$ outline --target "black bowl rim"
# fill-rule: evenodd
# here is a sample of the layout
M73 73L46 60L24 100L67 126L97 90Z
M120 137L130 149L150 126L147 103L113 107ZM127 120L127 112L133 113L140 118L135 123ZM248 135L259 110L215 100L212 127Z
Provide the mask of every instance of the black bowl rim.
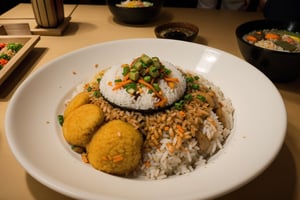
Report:
M162 24L156 26L155 29L155 30L159 31L159 29L172 26L173 28L174 26L172 25L177 25L179 27L183 27L187 28L191 27L195 28L193 29L195 30L189 29L196 33L196 32L200 31L199 30L198 26L197 26L194 24L187 22L170 22ZM189 26L186 26L187 25Z
M242 36L240 33L240 29L244 28L246 26L254 24L264 24L262 23L268 24L266 23L273 24L284 24L297 23L300 27L300 23L295 21L290 21L276 20L266 19L263 19L259 20L254 20L245 22L237 26L235 33L238 40L240 40L240 41L248 46L268 52L278 54L284 54L295 55L299 55L300 53L300 52L289 52L273 50L257 46L254 45L247 42L243 39L243 37L246 33L245 32ZM251 30L247 32L250 32L256 29L251 29Z

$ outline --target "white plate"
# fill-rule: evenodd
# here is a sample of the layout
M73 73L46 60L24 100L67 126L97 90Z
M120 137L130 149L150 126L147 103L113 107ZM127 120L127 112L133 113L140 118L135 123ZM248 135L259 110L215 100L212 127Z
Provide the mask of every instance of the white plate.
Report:
M57 191L69 196L82 199L182 199L204 199L217 197L240 187L251 180L263 171L273 160L281 148L285 135L287 120L285 108L279 93L272 83L260 72L246 62L223 51L193 43L172 40L158 39L130 39L93 45L70 53L60 57L45 65L30 76L18 89L11 100L6 113L5 129L9 145L14 155L28 173L45 185ZM57 115L63 113L63 104L78 84L89 79L102 68L118 64L127 63L143 53L159 57L176 65L202 74L216 85L220 86L226 97L231 98L235 111L234 117L235 121L234 128L223 149L212 158L207 165L188 174L163 180L147 181L122 178L103 173L82 162L80 158L73 152L63 139L60 127L57 121Z

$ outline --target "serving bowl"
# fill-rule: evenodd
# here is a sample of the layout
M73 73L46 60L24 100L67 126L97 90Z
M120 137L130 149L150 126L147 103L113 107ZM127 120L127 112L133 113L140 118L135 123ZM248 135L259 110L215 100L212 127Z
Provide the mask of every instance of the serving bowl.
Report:
M260 174L275 158L282 146L286 133L287 116L282 98L273 83L251 65L243 60L220 50L196 43L165 39L145 39L141 38L107 42L92 45L69 53L51 61L31 74L16 90L8 105L5 118L5 132L9 146L18 161L31 176L52 189L76 199L124 199L137 200L170 199L174 200L191 199L213 199L232 191L246 184ZM57 117L64 111L65 103L72 95L74 91L101 71L110 66L118 66L142 53L156 56L179 67L183 70L199 74L218 86L224 93L225 97L230 98L234 107L234 127L223 148L214 155L206 164L185 175L171 177L161 180L146 180L120 177L107 174L97 170L82 161L81 155L73 151L65 140ZM262 98L258 98L256 94L264 94ZM32 91L36 94L42 94L37 98ZM257 110L264 110L258 115ZM27 117L29 112L32 117ZM49 163L55 163L55 167Z
M125 7L117 6L121 4L121 2L125 2L125 0L124 1L120 0L106 0L109 9L115 18L119 21L129 24L143 24L155 19L160 13L161 9L163 5L163 0L147 0L147 2L149 2L153 4L152 6L142 7Z
M199 31L199 28L195 25L190 23L184 22L169 22L171 23L162 24L155 27L155 33L156 37L160 38L171 39L181 40L188 41L192 41L196 38Z
M272 50L256 46L247 42L243 38L243 36L248 33L257 30L269 29L273 29L286 30L292 32L300 32L300 22L292 21L284 21L263 19L263 20L250 21L242 24L237 27L235 32L239 48L242 55L246 61L253 65L265 74L271 81L276 82L287 82L292 81L298 78L300 73L300 52L287 52Z

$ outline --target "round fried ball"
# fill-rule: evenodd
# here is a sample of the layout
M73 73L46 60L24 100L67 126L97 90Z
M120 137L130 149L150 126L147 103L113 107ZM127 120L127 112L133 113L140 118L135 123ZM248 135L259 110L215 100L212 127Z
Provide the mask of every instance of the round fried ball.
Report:
M89 162L93 167L97 169L111 174L122 175L126 175L133 171L138 165L140 161L141 157L141 150L143 141L141 133L137 130L130 124L120 120L114 120L105 124L96 132L91 141L87 146L87 153Z
M104 120L104 114L102 110L97 106L93 104L85 104L75 109L66 117L62 128L65 139L69 144L77 146L85 147L90 141L93 135L102 123Z
M88 104L90 100L89 99L89 93L87 92L80 92L82 93L78 93L68 104L64 112L64 117L66 118L69 114L70 113L77 108L85 104Z

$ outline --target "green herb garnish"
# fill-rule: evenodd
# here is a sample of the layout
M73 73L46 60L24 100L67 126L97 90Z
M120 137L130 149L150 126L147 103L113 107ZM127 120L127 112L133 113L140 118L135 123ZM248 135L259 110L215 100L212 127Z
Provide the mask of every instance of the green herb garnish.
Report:
M60 125L62 126L64 122L64 116L62 115L58 115L57 118Z

